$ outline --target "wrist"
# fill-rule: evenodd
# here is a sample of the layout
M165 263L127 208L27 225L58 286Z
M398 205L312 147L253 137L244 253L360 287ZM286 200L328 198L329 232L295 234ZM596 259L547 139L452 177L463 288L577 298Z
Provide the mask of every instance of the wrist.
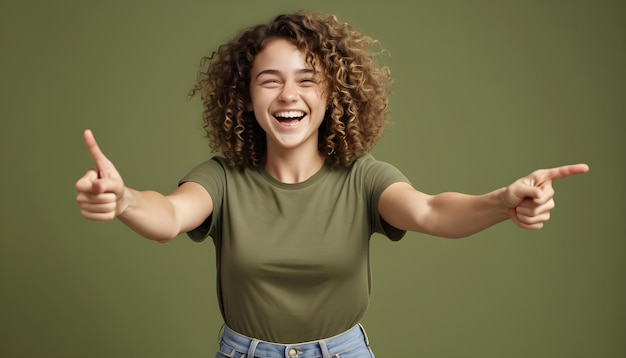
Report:
M116 217L120 218L125 215L132 206L132 204L135 200L135 194L133 190L125 186L124 187L121 194L118 198L117 203L117 213Z
M497 210L498 214L502 221L510 219L510 206L506 203L508 203L507 197L508 199L508 187L503 187L493 191L496 195L498 204L497 205Z

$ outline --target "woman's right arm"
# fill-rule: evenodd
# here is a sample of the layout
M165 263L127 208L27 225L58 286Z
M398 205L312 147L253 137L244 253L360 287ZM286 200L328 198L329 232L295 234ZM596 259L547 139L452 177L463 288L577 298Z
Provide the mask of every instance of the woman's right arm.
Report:
M96 169L91 169L76 182L77 196L77 201L83 216L89 220L104 221L119 218L123 223L143 237L160 242L166 242L180 234L191 230L201 225L208 216L212 213L213 205L210 195L201 185L193 182L187 182L178 187L174 192L166 196L154 191L139 191L126 187L120 175L110 160L102 153L91 131L86 130L84 134L85 143L96 165Z

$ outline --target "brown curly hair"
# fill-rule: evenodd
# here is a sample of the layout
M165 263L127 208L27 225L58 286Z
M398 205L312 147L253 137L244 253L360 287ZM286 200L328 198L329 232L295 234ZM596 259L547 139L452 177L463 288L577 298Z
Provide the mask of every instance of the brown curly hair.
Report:
M300 11L295 13L280 15L270 22L245 29L230 41L222 45L209 56L203 57L195 86L190 91L189 96L200 94L203 107L203 126L209 139L210 148L223 154L230 165L240 167L256 167L263 164L266 148L265 133L254 118L254 114L246 109L250 100L250 72L256 55L263 50L269 41L278 38L288 39L299 49L305 52L307 61L313 65L318 61L324 73L329 106L319 130L318 150L326 156L326 161L335 166L340 164L349 165L359 156L371 149L381 135L389 116L388 94L391 75L387 66L379 66L372 58L378 53L370 51L377 41L354 30L349 24L339 22L335 16L325 16L307 11Z

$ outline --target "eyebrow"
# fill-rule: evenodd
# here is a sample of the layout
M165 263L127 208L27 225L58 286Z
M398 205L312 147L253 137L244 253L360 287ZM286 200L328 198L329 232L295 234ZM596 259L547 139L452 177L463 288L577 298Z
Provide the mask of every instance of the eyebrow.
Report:
M276 75L280 74L280 70L268 69L266 70L260 71L255 77L257 80L260 76L265 75ZM307 74L313 74L316 72L312 69L301 69L296 71L295 72L296 75Z

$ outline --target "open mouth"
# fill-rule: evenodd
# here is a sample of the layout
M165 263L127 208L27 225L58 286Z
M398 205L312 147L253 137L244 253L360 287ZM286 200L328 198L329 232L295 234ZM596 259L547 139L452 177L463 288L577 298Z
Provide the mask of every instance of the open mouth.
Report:
M282 124L287 125L294 126L300 122L306 115L306 113L299 111L282 111L274 114L274 118Z

